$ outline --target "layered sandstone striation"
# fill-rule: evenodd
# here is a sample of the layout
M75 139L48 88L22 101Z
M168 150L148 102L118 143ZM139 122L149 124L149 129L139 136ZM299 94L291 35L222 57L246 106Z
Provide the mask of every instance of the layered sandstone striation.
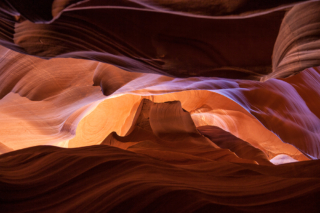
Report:
M320 1L282 0L197 1L187 0L119 0L115 1L95 0L2 0L0 7L0 211L9 212L258 212L319 212L320 124L320 80L319 41Z

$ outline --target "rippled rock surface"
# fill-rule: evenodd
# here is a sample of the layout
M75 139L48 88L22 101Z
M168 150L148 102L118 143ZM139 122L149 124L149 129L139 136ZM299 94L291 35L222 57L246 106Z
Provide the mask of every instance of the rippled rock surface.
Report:
M2 0L0 6L0 208L4 212L254 212L319 212L320 124L320 78L319 41L320 1L282 0L196 1L186 0Z

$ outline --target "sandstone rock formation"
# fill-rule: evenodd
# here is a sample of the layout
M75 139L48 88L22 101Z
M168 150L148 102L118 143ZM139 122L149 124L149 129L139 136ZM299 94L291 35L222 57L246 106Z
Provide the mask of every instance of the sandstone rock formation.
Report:
M319 41L320 1L284 0L195 1L189 0L31 0L2 0L0 4L0 210L6 212L257 212L319 212L320 174L320 80Z

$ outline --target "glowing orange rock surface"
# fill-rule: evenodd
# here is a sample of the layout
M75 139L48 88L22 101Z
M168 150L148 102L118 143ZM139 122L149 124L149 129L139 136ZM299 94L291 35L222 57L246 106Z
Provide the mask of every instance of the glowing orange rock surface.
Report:
M220 1L162 0L120 0L114 1L92 0L5 0L0 3L0 211L7 212L258 212L319 212L320 182L320 45L320 5L319 1L282 0L276 1L262 0Z

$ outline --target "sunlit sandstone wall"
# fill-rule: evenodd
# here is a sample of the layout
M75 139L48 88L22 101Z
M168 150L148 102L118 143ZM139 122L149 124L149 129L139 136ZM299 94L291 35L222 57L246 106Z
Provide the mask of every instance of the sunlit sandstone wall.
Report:
M1 47L0 105L1 109L1 146L2 152L40 144L57 144L63 146L81 144L82 139L69 141L75 134L79 121L105 99L126 94L133 94L141 96L151 96L155 101L180 100L184 108L191 113L197 126L208 125L216 125L249 142L262 149L260 144L268 144L264 151L272 157L274 153L282 153L282 142L291 144L312 158L319 158L319 85L319 71L317 67L317 47L318 35L317 30L319 2L294 5L298 0L290 3L279 1L279 4L243 10L241 5L236 5L232 10L217 14L213 11L209 14L195 14L201 6L195 4L190 13L185 13L184 9L176 10L175 4L169 5L164 1L136 1L131 4L126 1L113 5L106 5L100 1L92 1L82 4L74 5L77 1L54 1L52 5L43 1L38 8L19 7L19 1L1 2L1 44L19 52L36 55L44 58L61 57L48 60L21 54ZM156 20L165 16L171 17L177 22L168 28L155 29L153 25L146 25L146 37L126 39L126 34L114 25L105 30L98 18L89 14L113 14L114 10L120 11L125 16L119 16L118 25L132 13L140 15L131 22L140 22L145 15ZM136 106L136 97L131 100L130 108L123 109L123 118L107 127L108 131L114 130L124 135ZM209 53L216 56L210 61L198 52L207 48L201 42L208 44L213 41L211 35L220 32L213 49L229 56L231 61L223 60L217 54ZM181 25L183 31L203 33L202 39L188 34L181 38L181 33L168 29L189 19L194 24ZM249 26L251 34L243 34L238 30L228 33L238 24ZM231 37L225 38L225 34L239 38L238 42L229 49L227 44L218 41L230 42ZM88 32L92 23L97 24L90 40L84 34ZM68 43L71 35L71 31L81 39L74 43ZM197 95L185 94L180 97L178 92L197 90ZM201 26L198 31L190 30L188 26L199 26L194 21L201 21ZM104 39L113 41L115 45L100 46ZM64 31L66 23L77 26L74 30ZM88 140L89 145L99 143L103 137L102 133L97 140ZM284 79L269 79L275 77L289 76L302 71L299 75ZM107 38L93 39L109 29ZM261 43L262 37L256 36L253 41L250 36L264 34L268 39ZM174 35L151 36L161 32L173 32ZM250 131L251 126L261 131L260 139L255 131ZM208 31L207 24L215 24L214 31ZM254 28L258 23L265 23L262 28ZM193 38L198 42L192 43L195 48L188 45ZM68 57L92 59L87 61ZM226 28L220 27L222 23L228 23ZM153 44L143 46L147 40ZM250 80L260 80L267 80L263 83ZM187 102L202 103L196 106ZM276 143L279 148L273 148L272 143ZM208 72L207 66L215 68ZM127 72L122 69L141 72ZM184 96L191 96L186 102ZM291 156L297 155L292 149ZM273 35L265 34L265 29ZM89 137L79 133L79 137ZM96 61L108 62L112 64L101 63ZM182 44L176 49L176 43ZM231 80L216 77L227 77ZM217 99L213 104L211 99ZM190 78L176 78L182 76ZM150 73L159 73L165 76ZM110 36L112 30L114 37Z

